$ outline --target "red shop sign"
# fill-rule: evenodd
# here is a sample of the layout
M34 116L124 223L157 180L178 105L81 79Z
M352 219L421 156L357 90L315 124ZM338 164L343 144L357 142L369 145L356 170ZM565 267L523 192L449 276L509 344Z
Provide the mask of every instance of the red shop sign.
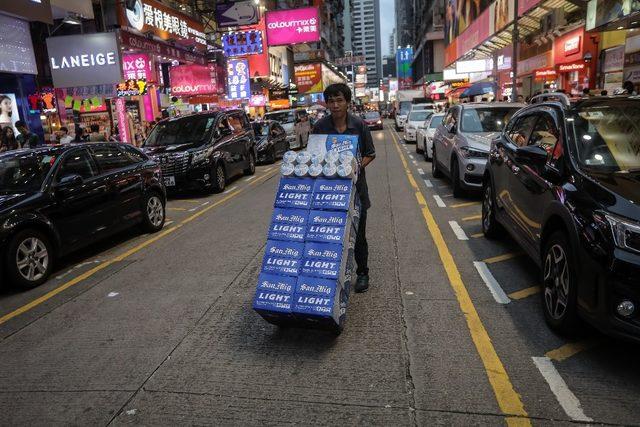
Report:
M568 72L584 70L586 66L584 62L575 62L577 63L563 64L559 65L558 67L558 71L561 72Z
M557 75L556 69L552 68L543 68L534 71L534 76L535 80L541 81L548 80L552 80L556 79Z

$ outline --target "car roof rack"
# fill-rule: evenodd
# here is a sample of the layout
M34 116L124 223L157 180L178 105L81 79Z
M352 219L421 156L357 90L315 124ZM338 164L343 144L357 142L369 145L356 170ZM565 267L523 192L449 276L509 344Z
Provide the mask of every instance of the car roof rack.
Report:
M548 101L558 101L564 105L564 106L569 107L571 104L570 98L565 93L559 92L554 92L550 93L545 93L533 96L530 101L530 104L534 104L543 102Z

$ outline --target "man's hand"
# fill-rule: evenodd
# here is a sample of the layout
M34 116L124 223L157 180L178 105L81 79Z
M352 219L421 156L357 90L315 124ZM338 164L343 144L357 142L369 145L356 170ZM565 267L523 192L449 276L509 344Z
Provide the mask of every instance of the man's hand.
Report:
M363 156L361 167L362 169L366 167L369 164L375 159L375 157L365 156L364 158Z

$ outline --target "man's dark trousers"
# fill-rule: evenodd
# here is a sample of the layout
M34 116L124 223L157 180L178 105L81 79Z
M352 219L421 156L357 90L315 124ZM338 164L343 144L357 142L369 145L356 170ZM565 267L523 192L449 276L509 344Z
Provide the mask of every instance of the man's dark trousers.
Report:
M368 245L366 237L366 230L367 210L365 209L361 209L359 222L354 251L354 255L357 266L357 275L368 275L369 271L368 266Z

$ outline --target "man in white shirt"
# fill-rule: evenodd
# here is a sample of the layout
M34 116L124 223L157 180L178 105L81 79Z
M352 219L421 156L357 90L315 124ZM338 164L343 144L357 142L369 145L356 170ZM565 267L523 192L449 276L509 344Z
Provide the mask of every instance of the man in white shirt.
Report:
M62 144L67 144L71 143L74 139L73 137L68 134L68 130L65 126L60 128L61 135L59 143Z

